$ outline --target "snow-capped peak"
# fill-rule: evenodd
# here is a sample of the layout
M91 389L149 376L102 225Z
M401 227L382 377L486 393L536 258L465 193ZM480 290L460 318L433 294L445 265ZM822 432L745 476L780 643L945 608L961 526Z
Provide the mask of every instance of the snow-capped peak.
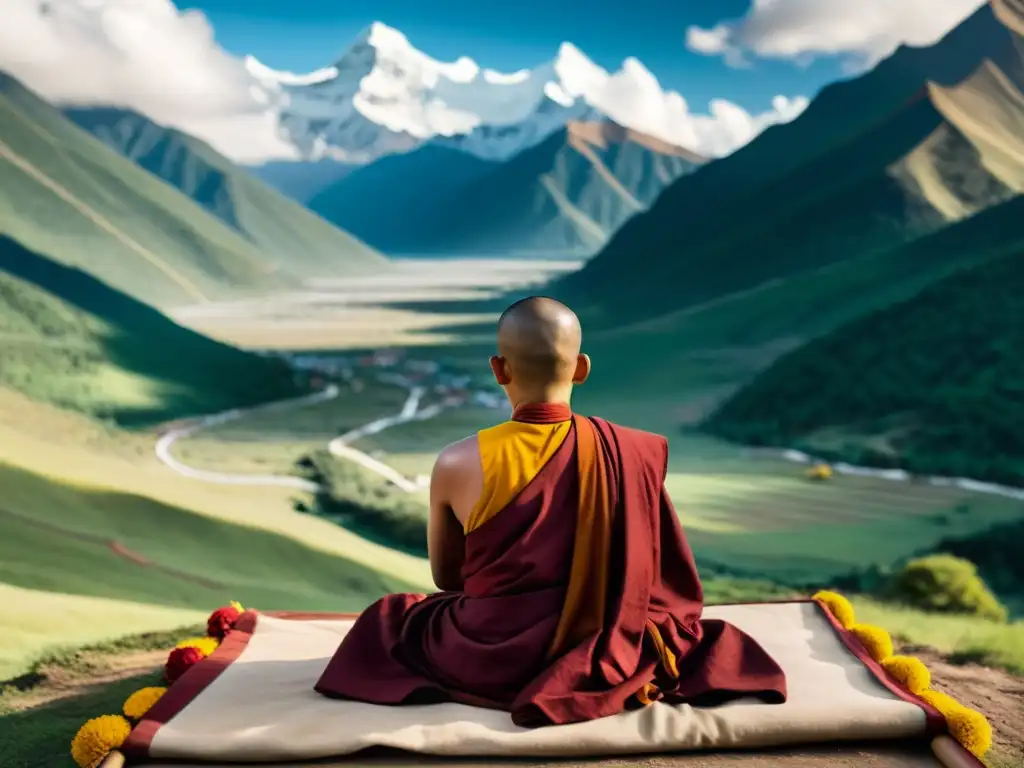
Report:
M568 41L561 45L554 59L535 68L503 73L481 67L465 55L452 62L441 62L416 49L400 31L376 21L365 30L333 65L304 75L273 70L252 57L246 57L247 72L280 103L280 129L305 158L327 155L349 162L368 162L384 154L408 150L428 140L448 142L480 156L500 160L539 142L572 120L608 118L625 127L687 149L702 148L700 128L680 94L663 90L654 75L635 58L626 59L619 70L610 74Z
M250 75L265 85L290 86L312 85L335 78L338 74L337 68L332 66L319 69L309 73L303 74L274 70L264 65L251 55L245 55L244 60L245 66Z

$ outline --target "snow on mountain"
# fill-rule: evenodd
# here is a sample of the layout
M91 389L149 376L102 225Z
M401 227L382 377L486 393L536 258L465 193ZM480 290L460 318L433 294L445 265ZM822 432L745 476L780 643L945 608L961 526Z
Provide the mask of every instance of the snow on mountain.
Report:
M617 72L606 72L571 45L564 44L552 60L538 67L505 73L484 69L467 57L443 63L415 49L401 33L380 23L371 25L334 64L310 73L277 72L254 59L239 58L221 46L208 19L196 8L179 7L173 0L1 0L0 67L57 106L122 108L203 140L234 161L252 166L274 163L310 164L327 156L343 167L364 163L386 153L406 151L428 141L444 142L497 160L536 143L571 120L603 117L707 156L730 153L770 123L791 118L807 101L778 98L772 108L757 116L722 99L712 102L706 114L691 113L683 97L663 90L638 60L628 58Z
M570 121L608 117L623 126L708 155L726 154L771 123L796 117L807 100L777 100L774 111L755 117L724 101L709 116L692 115L681 94L664 91L653 74L634 58L627 59L618 72L608 73L570 43L563 43L553 61L509 74L483 68L466 56L452 62L440 62L417 50L402 33L377 21L331 66L306 74L274 71L251 56L244 62L249 73L279 106L279 130L304 159L330 158L348 163L366 163L386 154L407 151L427 141L449 144L488 160L502 160L538 143Z

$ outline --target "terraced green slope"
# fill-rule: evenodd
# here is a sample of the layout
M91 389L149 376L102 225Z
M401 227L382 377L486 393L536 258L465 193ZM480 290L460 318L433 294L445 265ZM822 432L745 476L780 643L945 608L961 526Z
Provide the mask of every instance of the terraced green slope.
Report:
M166 307L294 286L298 280L284 272L264 250L174 188L139 167L69 121L59 111L9 77L0 74L0 122L4 127L0 140L0 232L39 254L73 267L82 268L120 290L153 305Z
M111 108L76 108L63 110L65 115L108 145L188 196L227 225L250 240L266 253L269 260L283 270L304 277L335 277L384 269L388 263L383 256L292 200L279 193L202 141L176 130L163 127L134 112Z

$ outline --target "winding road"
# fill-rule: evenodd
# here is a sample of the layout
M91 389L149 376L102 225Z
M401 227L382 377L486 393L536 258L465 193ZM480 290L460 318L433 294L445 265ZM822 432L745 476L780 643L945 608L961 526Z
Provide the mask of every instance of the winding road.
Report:
M334 400L340 393L339 386L332 384L319 392L301 397L288 399L246 409L235 409L203 417L185 426L169 430L158 439L154 447L156 458L177 474L199 481L225 485L269 486L290 488L305 492L315 492L321 488L317 483L298 477L283 475L232 474L198 469L188 466L173 456L171 448L178 440L190 437L207 428L233 421L255 412L296 408ZM399 413L377 419L331 440L327 447L333 455L356 463L381 476L403 491L412 492L422 490L422 485L406 477L389 466L350 445L357 440L402 423L430 420L442 412L445 406L438 404L420 407L426 391L424 387L408 386L409 394Z
M216 484L285 487L306 492L316 492L320 486L309 480L287 475L251 475L231 474L197 469L184 464L172 455L171 448L177 440L189 437L206 428L225 423L255 412L300 407L334 399L340 394L339 386L332 384L317 393L245 409L237 409L202 417L185 426L170 430L159 438L154 449L158 459L177 474L197 480ZM356 441L399 424L432 419L444 411L445 405L437 404L420 407L427 390L397 376L388 380L406 388L410 394L397 414L377 419L339 436L328 443L327 447L332 455L351 461L379 475L401 490L409 493L423 490L423 485L405 476L393 468L351 445ZM923 476L916 479L932 486L952 486L967 491L1024 501L1024 489L960 477ZM838 474L861 476L906 483L914 480L907 471L857 466L839 462L830 464ZM790 449L751 449L749 455L771 455L794 463L807 464L821 461L803 452Z

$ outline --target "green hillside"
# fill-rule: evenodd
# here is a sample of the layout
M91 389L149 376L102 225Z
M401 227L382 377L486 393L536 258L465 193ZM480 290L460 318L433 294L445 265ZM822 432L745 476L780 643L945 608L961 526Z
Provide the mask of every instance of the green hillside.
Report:
M114 289L82 271L43 258L8 237L0 235L0 385L23 392L34 399L124 423L137 423L217 411L297 394L292 374L283 363L243 352L180 327L154 309Z
M551 290L585 310L592 324L611 326L693 306L834 266L921 237L1024 191L1024 140L1016 127L1023 115L1021 12L1002 0L993 0L936 45L926 49L901 49L862 78L825 88L802 116L789 125L774 127L731 156L711 163L682 178L664 192L648 213L635 216L583 270L556 283Z
M312 199L311 207L387 252L399 254L536 255L568 254L587 257L599 249L626 220L648 207L667 184L705 161L691 152L607 121L575 122L533 147L504 162L482 160L452 148L429 145L407 154L392 156L353 173Z
M219 219L263 250L269 262L286 272L304 277L334 277L386 268L387 261L379 254L294 201L284 196L201 141L179 131L163 127L136 113L115 108L78 108L64 110L64 115L117 151L181 191Z
M74 267L82 268L118 289L155 306L166 307L294 286L297 280L280 270L262 249L166 183L147 172L73 124L58 111L6 75L0 74L0 181L0 232L35 252Z
M1024 485L1024 359L1024 301L1019 293L1024 282L1024 238L1017 230L1016 243L991 261L962 270L931 285L912 298L859 319L784 356L726 402L704 424L714 434L750 444L797 447L834 459L883 467L903 467L915 473L968 477L1015 485ZM1011 204L1018 223L1023 206Z
M383 593L403 587L401 581L269 532L233 525L138 496L69 485L0 464L5 497L0 510L0 564L0 582L18 587L202 610L236 600L268 610L360 609ZM119 545L112 553L111 542Z
M116 619L119 606L122 613L149 611L153 627L161 625L159 608L172 620L181 611L197 611L199 617L232 599L265 610L313 610L358 611L383 594L410 588L401 579L308 546L280 534L225 522L135 494L75 485L0 463L0 485L5 490L0 505L0 591L5 597L5 610L0 613L0 680L22 671L48 645L67 645L87 639L114 638L125 631ZM81 605L96 604L109 623L105 628L88 622L88 611L76 622L61 621L32 626L36 617L19 602L19 595L40 595L39 601L78 599ZM27 628L16 618L27 613L31 627ZM140 622L126 615L132 627Z

